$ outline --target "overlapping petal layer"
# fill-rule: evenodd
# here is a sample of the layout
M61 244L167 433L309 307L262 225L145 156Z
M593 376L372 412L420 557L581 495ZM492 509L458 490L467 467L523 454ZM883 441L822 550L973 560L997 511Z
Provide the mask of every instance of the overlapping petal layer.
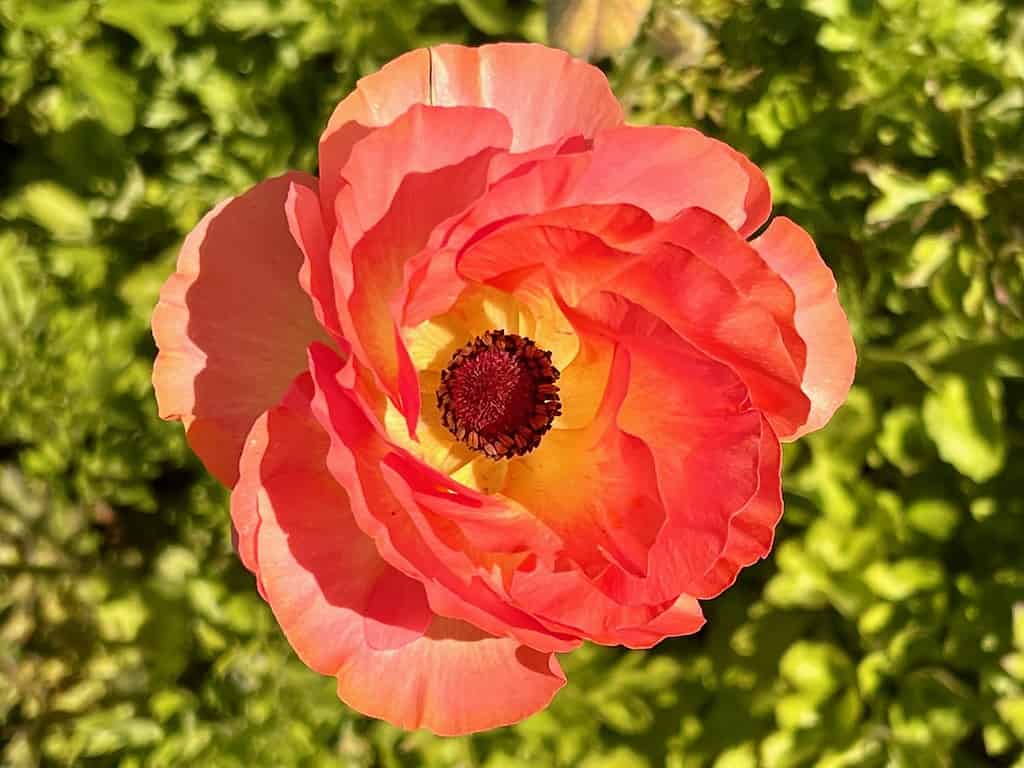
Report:
M503 44L474 48L446 45L413 51L389 63L379 71L359 81L356 90L336 107L320 140L320 164L324 201L332 201L337 193L340 174L354 146L374 128L389 124L415 105L486 107L502 113L513 127L513 149L520 153L576 135L591 137L622 122L622 110L599 70L558 50L530 44ZM333 225L333 210L325 209L325 218Z
M361 711L407 728L425 727L439 734L466 733L512 723L546 705L565 681L554 657L507 638L492 636L462 621L440 617L430 610L422 583L403 574L381 558L374 541L355 524L346 492L327 471L326 456L331 442L310 413L311 382L306 375L279 405L259 418L246 444L234 500L236 511L258 519L254 564L271 608L296 652L313 670L336 676L339 697ZM478 681L489 681L483 690Z

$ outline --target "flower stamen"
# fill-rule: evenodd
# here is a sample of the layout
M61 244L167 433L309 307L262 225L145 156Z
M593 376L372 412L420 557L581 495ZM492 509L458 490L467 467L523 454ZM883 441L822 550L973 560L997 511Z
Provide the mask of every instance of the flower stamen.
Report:
M539 347L531 339L499 330L488 330L455 352L448 367L441 373L441 383L436 394L442 423L463 444L496 460L525 454L537 447L561 409L556 382L560 374L552 364L550 352Z

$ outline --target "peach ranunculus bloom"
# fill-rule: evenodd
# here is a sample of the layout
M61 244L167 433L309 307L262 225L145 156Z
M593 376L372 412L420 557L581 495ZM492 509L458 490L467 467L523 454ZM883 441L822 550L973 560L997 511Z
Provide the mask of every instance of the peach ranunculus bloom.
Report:
M703 625L700 602L726 590L741 569L768 554L781 512L780 443L824 426L849 391L856 354L833 278L804 229L779 217L751 241L770 215L770 190L760 170L731 147L684 127L628 127L601 71L559 51L535 45L501 44L476 48L446 45L408 53L367 78L334 111L319 144L320 179L297 171L265 181L212 209L188 236L152 319L159 352L153 376L161 417L183 421L192 449L228 487L238 551L298 656L315 671L336 677L339 697L360 712L405 727L458 735L515 722L545 707L565 681L556 657L588 641L641 649Z

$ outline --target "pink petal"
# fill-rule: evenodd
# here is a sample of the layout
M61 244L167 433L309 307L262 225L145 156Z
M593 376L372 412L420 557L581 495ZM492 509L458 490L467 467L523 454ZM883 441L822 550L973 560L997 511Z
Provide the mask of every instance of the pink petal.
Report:
M804 230L787 218L776 217L762 236L751 243L765 262L788 283L797 301L793 320L797 332L806 345L806 357L801 386L810 401L810 411L803 422L795 428L781 431L780 438L791 440L818 429L825 425L845 399L852 383L856 365L856 350L847 319L837 297L837 288L831 271L822 260L813 241Z
M299 273L299 282L311 298L317 319L334 338L340 340L342 336L334 291L334 283L329 260L329 243L321 213L319 197L310 188L293 184L286 199L285 210L290 233L303 255L303 263Z
M464 622L435 617L423 638L391 653L355 658L337 672L339 696L355 709L407 729L422 727L442 736L462 735L515 723L544 708L564 684L565 678L554 655L541 653L507 638L493 637Z
M423 583L433 612L469 622L492 634L512 637L541 651L566 651L576 647L578 641L549 632L532 617L508 604L474 570L476 566L463 555L457 558L443 548L424 523L426 513L417 497L419 475L433 476L433 485L457 497L452 503L481 504L496 502L452 482L388 441L381 426L362 403L354 388L354 369L324 345L313 345L310 350L310 365L316 389L311 412L331 439L327 467L347 493L356 522L374 541L381 556L394 567Z
M151 323L159 351L154 367L153 382L162 418L180 420L185 424L190 444L212 474L227 485L234 485L243 440L257 417L278 401L296 374L305 368L305 348L311 340L327 339L297 278L304 257L290 235L285 214L285 202L292 183L315 190L317 181L305 174L291 173L260 183L241 196L224 201L204 217L186 239L180 251L176 273L165 282Z
M424 728L450 736L511 724L543 708L565 681L554 657L525 647L512 640L491 636L463 622L438 617L430 611L422 584L400 573L381 559L372 540L355 525L345 493L324 466L330 441L310 415L304 392L311 390L307 379L290 392L283 406L272 409L257 422L242 459L238 489L259 500L258 568L268 602L293 648L316 671L337 676L339 697L358 711L408 729ZM494 696L480 690L480 679L493 684Z
M512 149L518 153L554 142L564 137L579 135L589 138L622 122L622 111L603 74L600 70L559 50L538 45L504 43L473 48L454 45L442 45L431 49L431 65L432 103L439 105L467 105L489 107L505 114L512 126L514 138Z

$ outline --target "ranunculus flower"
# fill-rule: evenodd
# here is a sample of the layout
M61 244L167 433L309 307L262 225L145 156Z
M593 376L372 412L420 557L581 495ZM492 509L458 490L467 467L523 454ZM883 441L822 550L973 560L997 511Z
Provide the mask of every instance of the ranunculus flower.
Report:
M763 174L739 152L690 128L628 126L600 71L555 49L504 44L477 48L445 46L408 53L365 79L334 111L319 144L320 178L296 171L263 182L212 210L184 241L176 272L164 286L152 323L159 349L153 379L162 417L184 421L190 444L211 472L229 486L238 551L299 657L315 671L335 676L340 698L363 713L406 727L454 735L512 723L544 707L565 681L555 657L588 641L643 649L703 625L700 602L725 590L741 569L768 554L781 511L780 443L822 427L847 395L856 354L832 275L806 232L786 218L776 218L752 241L770 213L770 192Z

